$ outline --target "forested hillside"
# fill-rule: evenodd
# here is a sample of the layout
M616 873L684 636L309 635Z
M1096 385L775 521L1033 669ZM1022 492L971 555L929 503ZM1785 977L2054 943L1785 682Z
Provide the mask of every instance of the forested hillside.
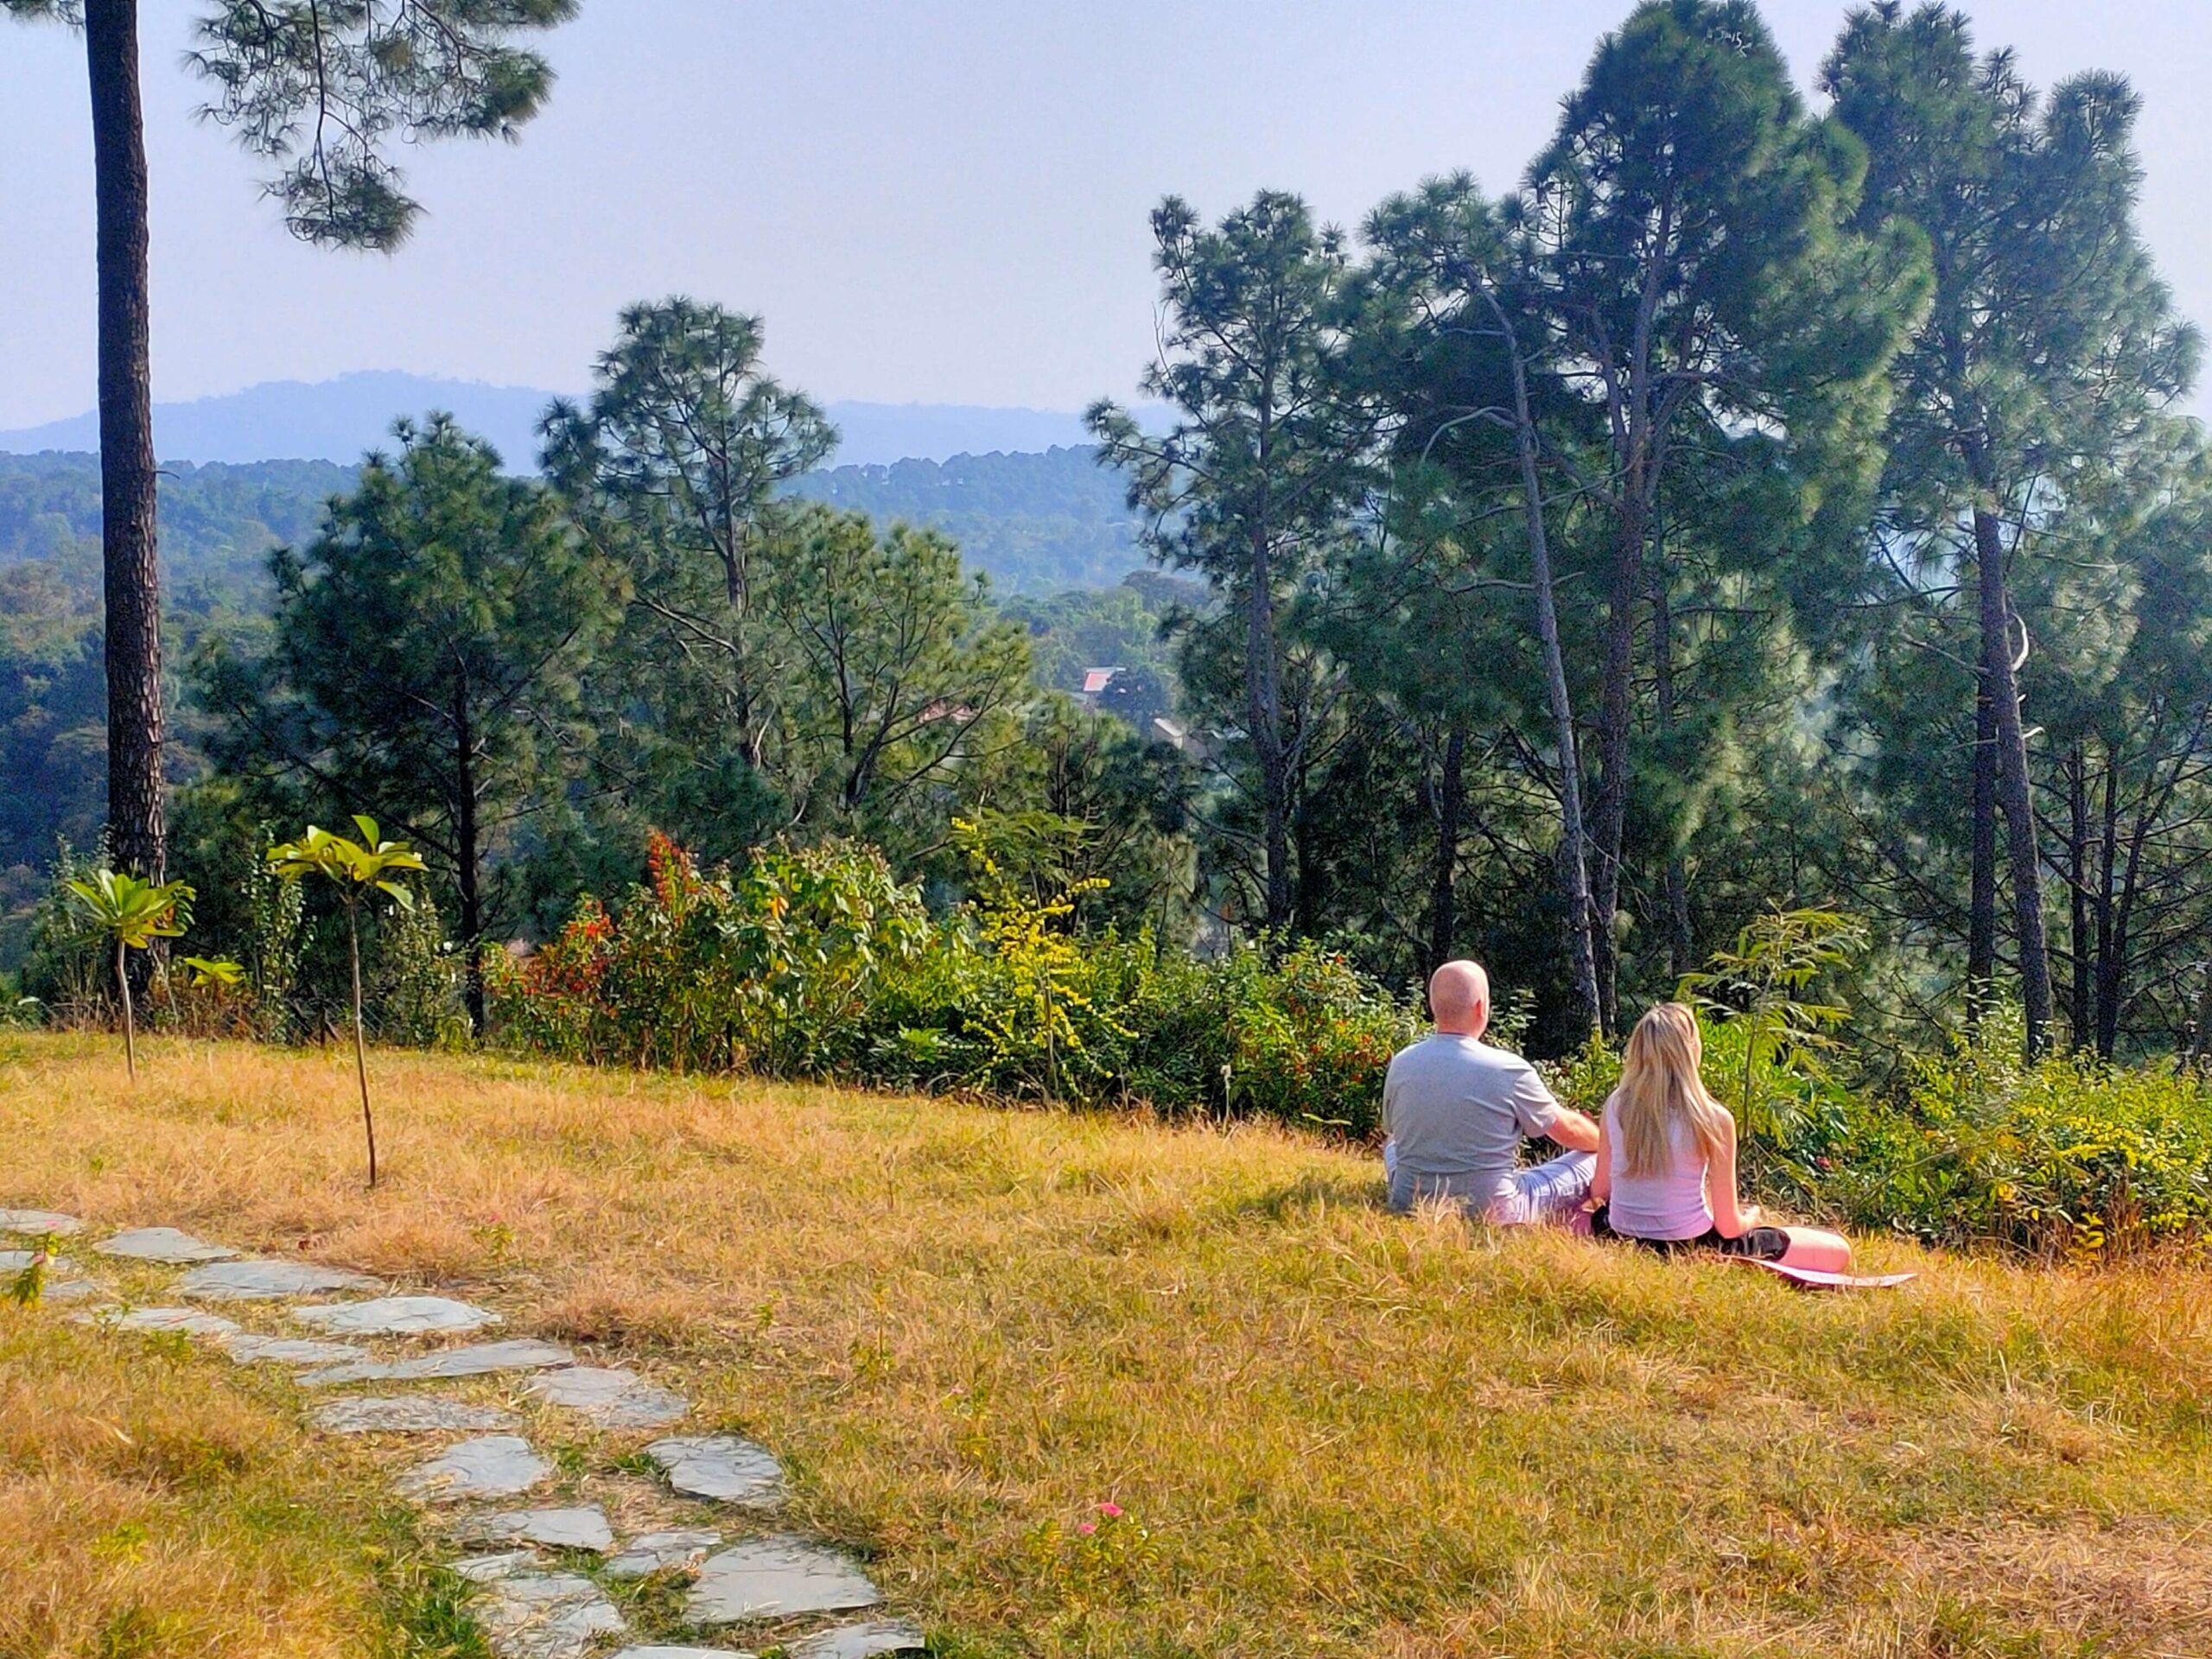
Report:
M60 836L82 849L96 839L103 811L104 694L99 649L100 490L97 457L82 454L0 454L0 772L9 785L0 795L0 970L21 958L29 906ZM1145 594L1117 586L1147 556L1134 543L1117 484L1085 448L1000 455L820 471L791 480L791 494L934 526L956 538L964 566L990 573L997 594L1027 595L1014 615L1037 649L1039 683L1074 692L1093 664L1136 670L1122 688L1144 693L1126 712L1149 715L1169 706L1174 674L1158 624L1167 598L1156 585ZM276 598L268 561L272 548L312 542L333 502L359 485L360 468L315 461L167 465L160 480L161 546L166 583L169 661L185 664L208 632L255 634ZM182 708L174 772L184 782L201 769L192 711ZM1110 592L1056 594L1070 587L1111 588Z
M1084 587L1109 587L1146 563L1119 475L1097 465L1096 448L1081 446L1033 454L995 454L819 469L790 481L790 493L885 519L901 519L943 531L959 543L967 564L989 575L1001 592L1038 594ZM171 582L236 590L260 584L267 548L311 536L330 497L352 486L359 468L317 461L270 461L249 464L170 462L161 478L161 548ZM50 451L35 454L0 454L0 563L24 558L98 564L100 479L95 455Z
M322 461L272 461L247 465L175 463L164 465L159 484L161 546L166 577L190 609L193 594L242 594L264 584L264 554L278 542L297 542L314 533L330 498L353 486L359 469ZM97 588L100 537L100 475L95 454L50 452L33 454L0 454L0 566L24 559L50 563L65 576Z
M942 462L909 459L887 466L848 466L810 474L792 482L792 493L886 520L905 520L941 531L958 543L968 564L989 574L1002 592L1033 594L1110 585L1145 563L1122 474L1100 465L1095 447L1057 447L1039 454L962 454Z

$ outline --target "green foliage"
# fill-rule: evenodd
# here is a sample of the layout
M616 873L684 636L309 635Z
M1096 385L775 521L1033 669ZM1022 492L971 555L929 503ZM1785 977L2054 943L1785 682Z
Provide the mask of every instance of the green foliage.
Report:
M423 426L397 423L398 453L369 457L354 492L332 501L321 534L304 548L271 556L277 608L268 649L256 655L220 639L207 644L194 662L194 702L217 721L207 741L213 757L264 815L328 813L364 798L410 825L472 948L502 916L500 873L533 817L561 793L583 740L582 672L619 614L620 573L577 537L542 485L502 475L499 456L442 416Z
M1097 877L1066 880L1047 898L1034 897L1033 887L1003 872L975 823L955 819L955 829L969 859L982 897L974 916L981 971L971 973L964 1012L988 1046L988 1068L1005 1092L1060 1100L1073 1077L1096 1076L1095 1046L1086 1036L1131 1034L1098 1007L1093 965L1069 929L1078 899L1107 884Z
M270 866L283 879L296 880L310 874L320 875L335 885L349 908L373 893L383 894L404 909L412 908L416 895L398 877L426 868L420 855L404 843L385 840L375 819L357 813L352 819L360 836L359 842L310 824L301 839L271 847L266 855Z
M1067 926L1088 880L1042 898L1001 868L977 830L968 830L982 895L933 924L878 853L848 842L764 850L743 871L703 874L672 843L655 842L649 879L612 914L588 899L556 939L519 963L498 951L486 959L494 1037L513 1046L566 1058L695 1069L738 1069L1095 1104L1145 1102L1166 1111L1271 1117L1359 1137L1373 1131L1388 1058L1418 1027L1418 1015L1332 953L1308 944L1271 955L1249 947L1208 963L1159 950L1149 934L1082 936Z
M1104 459L1128 473L1129 506L1142 516L1144 542L1161 561L1202 574L1225 602L1185 621L1182 671L1189 706L1237 732L1224 773L1257 821L1257 836L1224 838L1224 854L1247 866L1262 927L1278 933L1316 918L1295 914L1292 838L1309 804L1306 753L1323 745L1337 699L1338 668L1316 644L1311 613L1329 609L1334 569L1357 538L1356 513L1380 480L1379 407L1344 371L1355 314L1346 302L1351 258L1341 233L1316 224L1306 201L1280 191L1264 191L1213 226L1181 198L1167 198L1151 214L1164 313L1160 359L1145 372L1144 390L1174 406L1174 427L1162 437L1147 434L1129 412L1103 400L1086 415Z
M135 1078L136 1014L126 955L130 950L148 950L159 940L181 937L188 925L194 889L181 880L158 883L102 867L82 876L66 879L64 887L80 914L112 945L115 982L122 1010L128 1068Z
M102 867L86 876L68 879L64 884L89 922L119 948L147 950L156 939L181 938L189 922L193 888L181 881L156 883Z
M514 36L552 27L575 16L577 0L218 0L197 22L189 63L213 87L203 116L235 131L244 149L278 167L264 188L283 207L288 226L300 238L322 245L389 251L407 238L420 210L386 150L392 143L459 136L512 139L544 104L554 74L541 54L514 44Z
M880 853L846 842L764 849L743 870L702 873L687 853L658 836L649 849L649 880L629 893L613 917L588 898L556 938L518 964L503 951L486 957L493 1029L503 1040L570 1058L659 1065L683 1071L749 1066L775 1075L823 1075L839 1067L861 1039L860 1022L887 971L918 949L927 924L918 894L895 882Z
M105 999L110 963L103 937L73 894L75 882L92 880L106 863L105 847L93 855L79 855L65 839L58 843L50 877L31 912L28 950L22 980L25 991L64 1020L92 1019Z
M1834 1002L1809 1000L1820 983L1851 965L1866 942L1864 925L1830 909L1804 907L1768 912L1741 929L1732 947L1714 955L1708 969L1683 976L1677 995L1699 1008L1707 1033L1706 1076L1716 1096L1731 1109L1744 1135L1770 1140L1783 1139L1789 1131L1800 1091L1792 1084L1823 1079L1822 1059L1839 1047L1837 1033L1849 1011Z
M964 574L957 550L940 535L898 524L880 535L865 518L815 508L792 524L789 541L765 563L760 588L786 670L777 773L799 817L875 834L912 819L915 797L954 782L967 759L988 747L1029 688L1029 660L1025 631L993 615L983 579Z
M377 918L365 957L363 988L365 1021L380 1044L408 1047L456 1049L468 1046L471 1032L466 999L468 957L465 945L449 938L438 908L425 899Z
M363 903L386 897L404 913L416 908L416 894L399 877L426 868L421 857L406 844L385 840L375 819L357 813L352 819L361 837L358 842L311 824L301 839L269 848L267 863L284 880L294 882L319 874L335 890L344 908L347 934L353 1036L367 1153L368 1185L373 1189L378 1180L377 1153L366 1068L363 979L359 941L359 911Z
M1858 1225L1893 1228L1932 1242L1969 1245L1990 1241L2038 1257L2101 1258L2212 1238L2212 1089L2200 1074L2158 1066L2114 1067L2082 1055L2023 1062L2018 1010L1986 1017L1979 1039L1956 1039L1945 1053L1913 1058L1891 1092L1849 1099L1819 1135L1804 1137L1801 1147L1821 1199Z

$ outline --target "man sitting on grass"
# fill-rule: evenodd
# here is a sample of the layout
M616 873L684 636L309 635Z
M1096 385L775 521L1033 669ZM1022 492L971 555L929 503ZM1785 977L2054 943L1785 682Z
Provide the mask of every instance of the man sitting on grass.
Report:
M1405 1211L1424 1199L1445 1198L1491 1222L1503 1224L1570 1221L1580 1209L1592 1181L1600 1130L1592 1119L1557 1102L1533 1067L1518 1055L1480 1041L1491 1014L1487 973L1472 960L1454 960L1437 969L1427 987L1435 1033L1397 1053L1389 1065L1383 1092L1384 1157L1392 1209ZM1517 1166L1522 1138L1544 1137L1568 1149L1565 1154L1530 1168Z

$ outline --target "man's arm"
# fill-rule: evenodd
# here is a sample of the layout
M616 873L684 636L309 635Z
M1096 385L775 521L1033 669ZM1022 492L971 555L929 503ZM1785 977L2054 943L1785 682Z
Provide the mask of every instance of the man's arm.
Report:
M1558 1101L1534 1067L1521 1064L1512 1107L1523 1136L1549 1139L1569 1151L1596 1152L1600 1135L1597 1123L1586 1115Z
M1595 1153L1600 1143L1599 1126L1591 1117L1574 1109L1561 1105L1556 1109L1553 1122L1545 1132L1545 1136L1567 1150Z

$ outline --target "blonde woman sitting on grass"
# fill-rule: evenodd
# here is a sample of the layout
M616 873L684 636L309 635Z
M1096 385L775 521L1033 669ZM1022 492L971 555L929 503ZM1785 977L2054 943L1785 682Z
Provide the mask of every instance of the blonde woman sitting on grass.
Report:
M1640 1020L1629 1039L1619 1083L1602 1110L1596 1166L1590 1189L1593 1232L1626 1237L1662 1251L1700 1249L1821 1272L1848 1273L1851 1248L1841 1236L1820 1229L1764 1225L1759 1206L1738 1204L1736 1124L1731 1114L1707 1090L1700 1077L1701 1041L1694 1014L1681 1003L1656 1006Z

